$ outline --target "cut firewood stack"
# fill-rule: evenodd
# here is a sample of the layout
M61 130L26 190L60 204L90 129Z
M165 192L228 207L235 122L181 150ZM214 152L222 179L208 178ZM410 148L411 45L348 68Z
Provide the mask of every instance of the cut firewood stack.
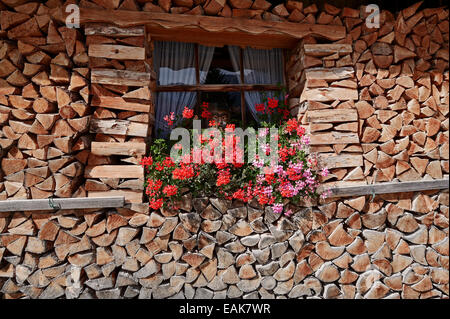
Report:
M324 180L340 180L341 184L365 183L365 177L361 168L363 164L362 149L360 145L358 118L358 114L355 108L355 103L358 99L358 94L355 73L351 60L352 48L351 44L318 44L310 39L304 39L296 49L298 56L293 68L289 68L288 78L295 86L291 84L290 97L289 101L292 113L297 115L300 120L308 129L310 136L310 151L319 153L319 159L323 165L327 166L331 174Z
M56 25L49 17L49 11L56 2L50 1L46 4L20 1L20 5L16 5L13 11L0 11L1 33L4 39L0 39L0 150L2 183L0 183L0 200L11 199L61 197L85 197L84 187L80 187L90 141L86 135L90 120L88 103L89 89L86 79L89 75L87 55L78 30ZM19 2L9 1L12 5Z
M97 24L86 26L85 31L91 74L91 86L92 100L91 105L95 108L90 125L90 132L95 134L88 160L88 166L85 171L86 183L86 189L89 197L124 196L127 202L141 203L143 199L143 186L144 172L139 160L146 154L146 138L153 127L148 125L153 117L154 111L149 87L150 83L149 62L146 55L146 35L144 27L139 27L124 29L111 26Z
M397 17L386 11L382 11L380 17L381 28L368 28L365 20L367 16L364 5L358 10L347 8L335 10L333 19L346 27L349 36L333 45L351 45L352 52L346 52L336 46L334 52L328 51L330 44L319 44L305 39L303 49L299 46L296 50L302 52L288 75L290 81L291 96L290 105L305 124L309 123L312 149L319 152L323 163L333 170L326 180L341 181L337 185L397 181L407 181L444 178L449 172L448 93L449 87L448 54L448 9L444 8L418 10L420 2L398 13ZM356 110L358 119L353 119ZM364 153L362 157L354 153ZM302 92L300 99L297 92Z
M345 42L352 43L354 48L351 59L354 65L359 91L359 100L355 105L359 115L361 144L364 154L364 163L363 172L369 183L397 180L406 181L425 179L438 179L449 173L449 122L448 118L449 104L449 81L448 58L449 46L448 9L444 8L418 10L421 2L399 12L396 17L386 11L382 12L380 18L381 29L369 29L364 22L365 16L354 10L353 16L343 19L349 35ZM361 12L365 12L365 8L361 6Z

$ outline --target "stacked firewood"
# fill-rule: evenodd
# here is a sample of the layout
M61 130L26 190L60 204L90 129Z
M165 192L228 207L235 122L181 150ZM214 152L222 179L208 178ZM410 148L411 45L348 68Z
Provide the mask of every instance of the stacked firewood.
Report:
M87 58L86 50L78 30L56 25L50 18L49 11L55 3L50 1L45 4L34 2L25 3L21 2L10 11L2 10L0 16L1 29L0 50L0 136L1 168L0 199L12 198L16 199L25 198L72 197L85 196L84 188L80 186L90 142L87 134L90 119L88 103L89 96Z
M449 71L448 67L449 47L448 9L443 8L418 10L420 2L394 15L384 10L380 16L381 29L369 29L364 22L365 16L359 17L355 11L355 17L348 21L344 20L349 36L347 41L353 43L354 51L352 55L359 91L359 101L355 104L360 120L360 135L364 156L364 173L369 183L397 180L404 181L427 179L438 179L449 173L449 122L448 118L449 104Z
M347 8L336 10L334 14L347 29L348 37L333 45L316 43L307 39L295 49L300 53L288 69L291 93L290 103L294 113L298 113L303 122L310 126L312 150L319 152L324 164L333 169L327 180L340 181L338 185L395 181L408 181L425 179L438 179L449 173L448 98L449 82L448 59L448 9L441 8L418 11L420 2L402 11L395 17L387 11L382 11L380 17L381 28L367 28L365 6L357 10ZM347 46L351 45L349 52Z
M303 40L294 51L295 59L290 59L291 66L287 66L288 74L291 113L295 114L308 129L310 136L310 151L320 153L319 160L330 169L331 174L325 180L343 180L341 184L353 183L357 181L361 182L365 177L362 171L363 159L359 136L358 114L355 108L354 101L358 99L357 83L351 57L353 50L351 44L317 44L313 38Z
M91 105L95 108L90 125L90 132L96 134L92 143L85 174L88 197L125 196L126 201L138 203L142 201L144 172L139 160L146 154L146 138L151 130L150 119L154 113L149 86L150 82L149 61L146 56L146 41L144 27L140 27L125 29L101 25L85 26L86 43L88 47L89 63L91 71L91 86L92 100Z

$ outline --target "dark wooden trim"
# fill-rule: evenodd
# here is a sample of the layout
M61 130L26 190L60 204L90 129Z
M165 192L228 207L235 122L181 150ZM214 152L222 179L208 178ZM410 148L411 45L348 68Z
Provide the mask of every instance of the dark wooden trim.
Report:
M206 84L201 85L177 85L157 86L154 91L161 92L169 92L192 91L200 91L213 92L215 91L226 92L251 91L275 91L280 90L280 86L275 84L271 85L261 84Z
M59 198L37 199L13 200L8 200L0 201L0 212L34 211L47 210L79 209L102 208L111 208L124 207L124 196L112 196L114 197L94 198Z
M243 125L245 125L246 121L246 107L244 90L241 88L240 92L241 102L241 120ZM241 46L239 49L240 77L241 85L245 85L244 69L243 54L243 50Z
M196 85L200 85L200 79L199 60L199 46L197 43L194 45L195 63L196 81ZM200 91L197 90L195 108L195 113L199 113L200 109Z
M432 190L449 189L449 179L430 180L426 180L405 182L399 182L381 183L369 185L330 188L331 193L330 197L341 197L356 196L371 195L395 193L411 192L420 191Z

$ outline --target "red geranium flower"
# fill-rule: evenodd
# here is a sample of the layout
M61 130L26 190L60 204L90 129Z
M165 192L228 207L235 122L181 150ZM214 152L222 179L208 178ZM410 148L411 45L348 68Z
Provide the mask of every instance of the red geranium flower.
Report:
M178 188L177 186L173 185L168 185L163 188L163 193L167 196L173 196L177 194Z
M278 100L273 98L268 98L268 106L270 109L274 109L278 107Z
M193 117L194 115L194 110L192 109L187 108L189 107L185 107L182 113L183 118L189 119Z
M163 199L161 198L157 199L152 199L149 204L149 205L152 209L156 210L161 208L163 204Z
M216 184L217 186L226 185L230 183L230 173L229 169L225 170L220 170L218 173Z
M256 111L259 112L263 113L265 110L265 105L263 104L256 104L255 107Z

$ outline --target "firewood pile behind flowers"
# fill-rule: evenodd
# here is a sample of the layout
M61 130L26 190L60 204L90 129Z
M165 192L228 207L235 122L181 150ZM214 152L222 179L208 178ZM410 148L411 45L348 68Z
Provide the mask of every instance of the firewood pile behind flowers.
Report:
M262 103L255 106L261 121L258 128L254 128L257 136L257 148L264 153L257 153L252 161L248 161L249 145L243 142L238 134L234 134L237 129L234 124L227 124L224 128L211 119L211 114L208 110L208 103L202 103L200 117L209 124L209 128L217 128L225 138L218 139L206 128L195 134L194 129L189 129L190 139L190 149L177 159L169 156L172 147L182 153L180 144L166 139L158 139L153 142L149 156L144 158L141 164L145 167L146 175L145 187L151 209L169 208L176 209L182 194L188 191L195 197L218 197L246 202L256 199L260 205L270 205L274 212L289 216L293 212L288 208L287 203L297 204L306 199L314 199L327 196L327 192L319 193L320 177L328 174L327 168L319 166L315 156L308 152L309 137L305 134L305 130L295 118L290 118L286 101L268 98ZM192 121L199 118L192 109L186 107L181 115L169 114L164 118L168 127L192 127ZM213 152L218 147L225 151L218 156ZM268 155L278 153L276 162ZM271 138L275 139L276 143L268 143ZM196 139L200 148L193 146ZM265 153L266 156L257 156Z

